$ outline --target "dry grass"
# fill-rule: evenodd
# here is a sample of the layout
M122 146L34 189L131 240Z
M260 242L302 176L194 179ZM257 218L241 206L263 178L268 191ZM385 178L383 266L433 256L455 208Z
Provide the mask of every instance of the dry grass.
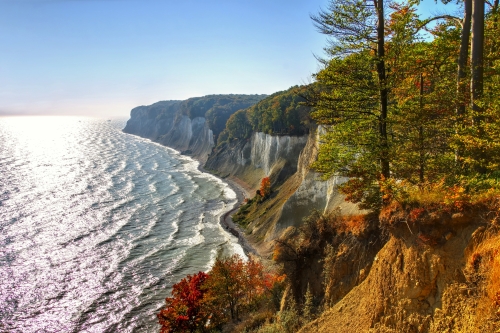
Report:
M236 323L232 323L224 328L224 332L253 332L258 330L263 326L273 321L275 313L271 311L267 310L264 310L249 314L244 318L243 318L241 322Z
M452 186L445 184L444 179L438 182L419 184L413 184L403 181L399 182L391 179L380 185L386 197L390 198L390 201L398 203L404 207L409 206L421 206L426 207L435 206L462 207L460 206L474 205L484 203L491 203L500 200L500 189L496 187L492 187L488 189L475 190L466 185L457 184Z
M488 239L481 243L471 257L471 265L477 265L478 258L481 258L481 268L485 276L485 293L490 304L495 308L496 312L500 315L499 310L500 312L500 235L495 235L497 236Z
M436 183L428 183L420 186L412 185L406 185L403 190L405 194L403 197L403 201L411 203L418 203L423 206L427 206L444 203L449 193L447 188L445 188L443 181Z
M499 323L500 317L500 235L494 226L482 234L482 240L469 255L465 272L469 282L477 288L477 300L475 325L478 327L485 327L494 323Z

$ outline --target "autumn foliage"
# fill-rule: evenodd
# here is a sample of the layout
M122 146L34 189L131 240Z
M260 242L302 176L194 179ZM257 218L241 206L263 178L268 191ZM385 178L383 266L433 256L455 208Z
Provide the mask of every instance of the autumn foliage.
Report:
M271 192L271 185L270 178L268 177L266 177L262 179L259 191L260 195L263 198L268 198Z
M328 36L332 42L327 48L329 58L324 60L325 66L314 75L315 83L310 88L308 103L313 107L312 118L321 126L318 155L313 167L326 179L332 176L344 176L350 179L338 188L352 202L364 209L380 210L395 198L387 197L383 187L387 181L393 180L402 187L417 185L423 193L428 185L438 185L444 180L444 187L451 194L447 200L460 204L467 202L467 195L499 188L500 144L500 70L500 48L498 42L500 13L498 1L485 6L486 13L464 7L464 22L459 23L453 18L446 15L427 18L420 16L417 1L379 1L372 4L351 0L329 0L327 9L311 17L320 32ZM427 36L421 34L425 29Z
M172 297L166 297L166 307L157 315L161 326L161 333L182 332L204 332L219 327L226 322L237 320L242 314L256 309L264 304L274 307L279 304L285 276L276 275L265 271L261 263L253 260L245 261L236 254L228 258L217 259L210 272L206 273L200 272L192 276L188 276L173 286Z
M203 325L207 322L209 315L205 310L203 303L206 290L202 289L202 285L207 280L208 276L205 272L200 272L194 275L189 275L173 286L172 297L166 298L166 308L161 310L158 316L159 322L162 326L161 333L189 331L190 332Z

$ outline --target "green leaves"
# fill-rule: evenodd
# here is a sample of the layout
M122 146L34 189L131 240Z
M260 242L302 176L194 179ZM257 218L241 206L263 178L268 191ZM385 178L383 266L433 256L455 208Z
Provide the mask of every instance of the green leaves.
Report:
M323 128L317 161L312 166L327 178L336 175L350 177L350 181L339 188L350 201L376 208L377 186L379 195L383 181L396 181L409 186L437 183L445 179L448 184L464 184L464 177L471 179L470 187L477 187L472 180L478 174L494 174L500 167L500 56L497 40L499 29L497 7L486 15L486 39L484 47L487 51L484 82L484 95L474 99L475 108L470 107L471 89L468 85L471 70L465 71L465 63L458 64L462 29L452 17L441 16L438 24L429 31L433 36L433 40L423 40L418 34L424 25L436 18L421 20L416 14L415 6L419 1L390 2L383 35L377 35L377 49L373 39L376 23L381 23L380 8L370 7L364 2L331 0L328 9L312 18L318 29L332 38L329 52L332 58L324 63L326 67L315 75L314 95L312 116ZM384 172L384 160L387 168L391 172ZM383 53L379 48L384 40Z
M264 99L258 103L244 110L241 110L232 115L228 120L224 131L218 141L218 145L233 139L246 139L250 138L252 132L262 132L275 135L303 135L307 133L309 129L310 118L309 117L310 107L304 104L305 100L303 96L306 94L306 87L295 86L286 91L278 92Z

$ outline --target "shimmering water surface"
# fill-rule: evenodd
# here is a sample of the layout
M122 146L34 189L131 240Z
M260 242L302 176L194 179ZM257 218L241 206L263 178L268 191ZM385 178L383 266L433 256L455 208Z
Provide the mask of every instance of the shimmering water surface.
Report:
M0 117L0 332L157 332L156 315L172 285L185 275L208 269L220 252L242 252L235 239L220 227L218 218L236 202L235 193L215 177L199 172L196 162L170 149L140 138L122 133L125 122L69 117Z

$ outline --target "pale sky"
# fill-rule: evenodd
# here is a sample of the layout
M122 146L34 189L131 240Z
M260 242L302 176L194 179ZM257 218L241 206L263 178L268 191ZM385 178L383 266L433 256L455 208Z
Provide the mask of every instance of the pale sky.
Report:
M312 74L318 70L318 63L313 54L322 55L326 38L315 30L309 16L328 4L328 0L0 0L0 115L13 114L55 114L100 116L104 117L127 116L133 107L171 99L183 99L210 94L271 94L298 84L308 83ZM434 0L424 0L423 11L436 12Z

